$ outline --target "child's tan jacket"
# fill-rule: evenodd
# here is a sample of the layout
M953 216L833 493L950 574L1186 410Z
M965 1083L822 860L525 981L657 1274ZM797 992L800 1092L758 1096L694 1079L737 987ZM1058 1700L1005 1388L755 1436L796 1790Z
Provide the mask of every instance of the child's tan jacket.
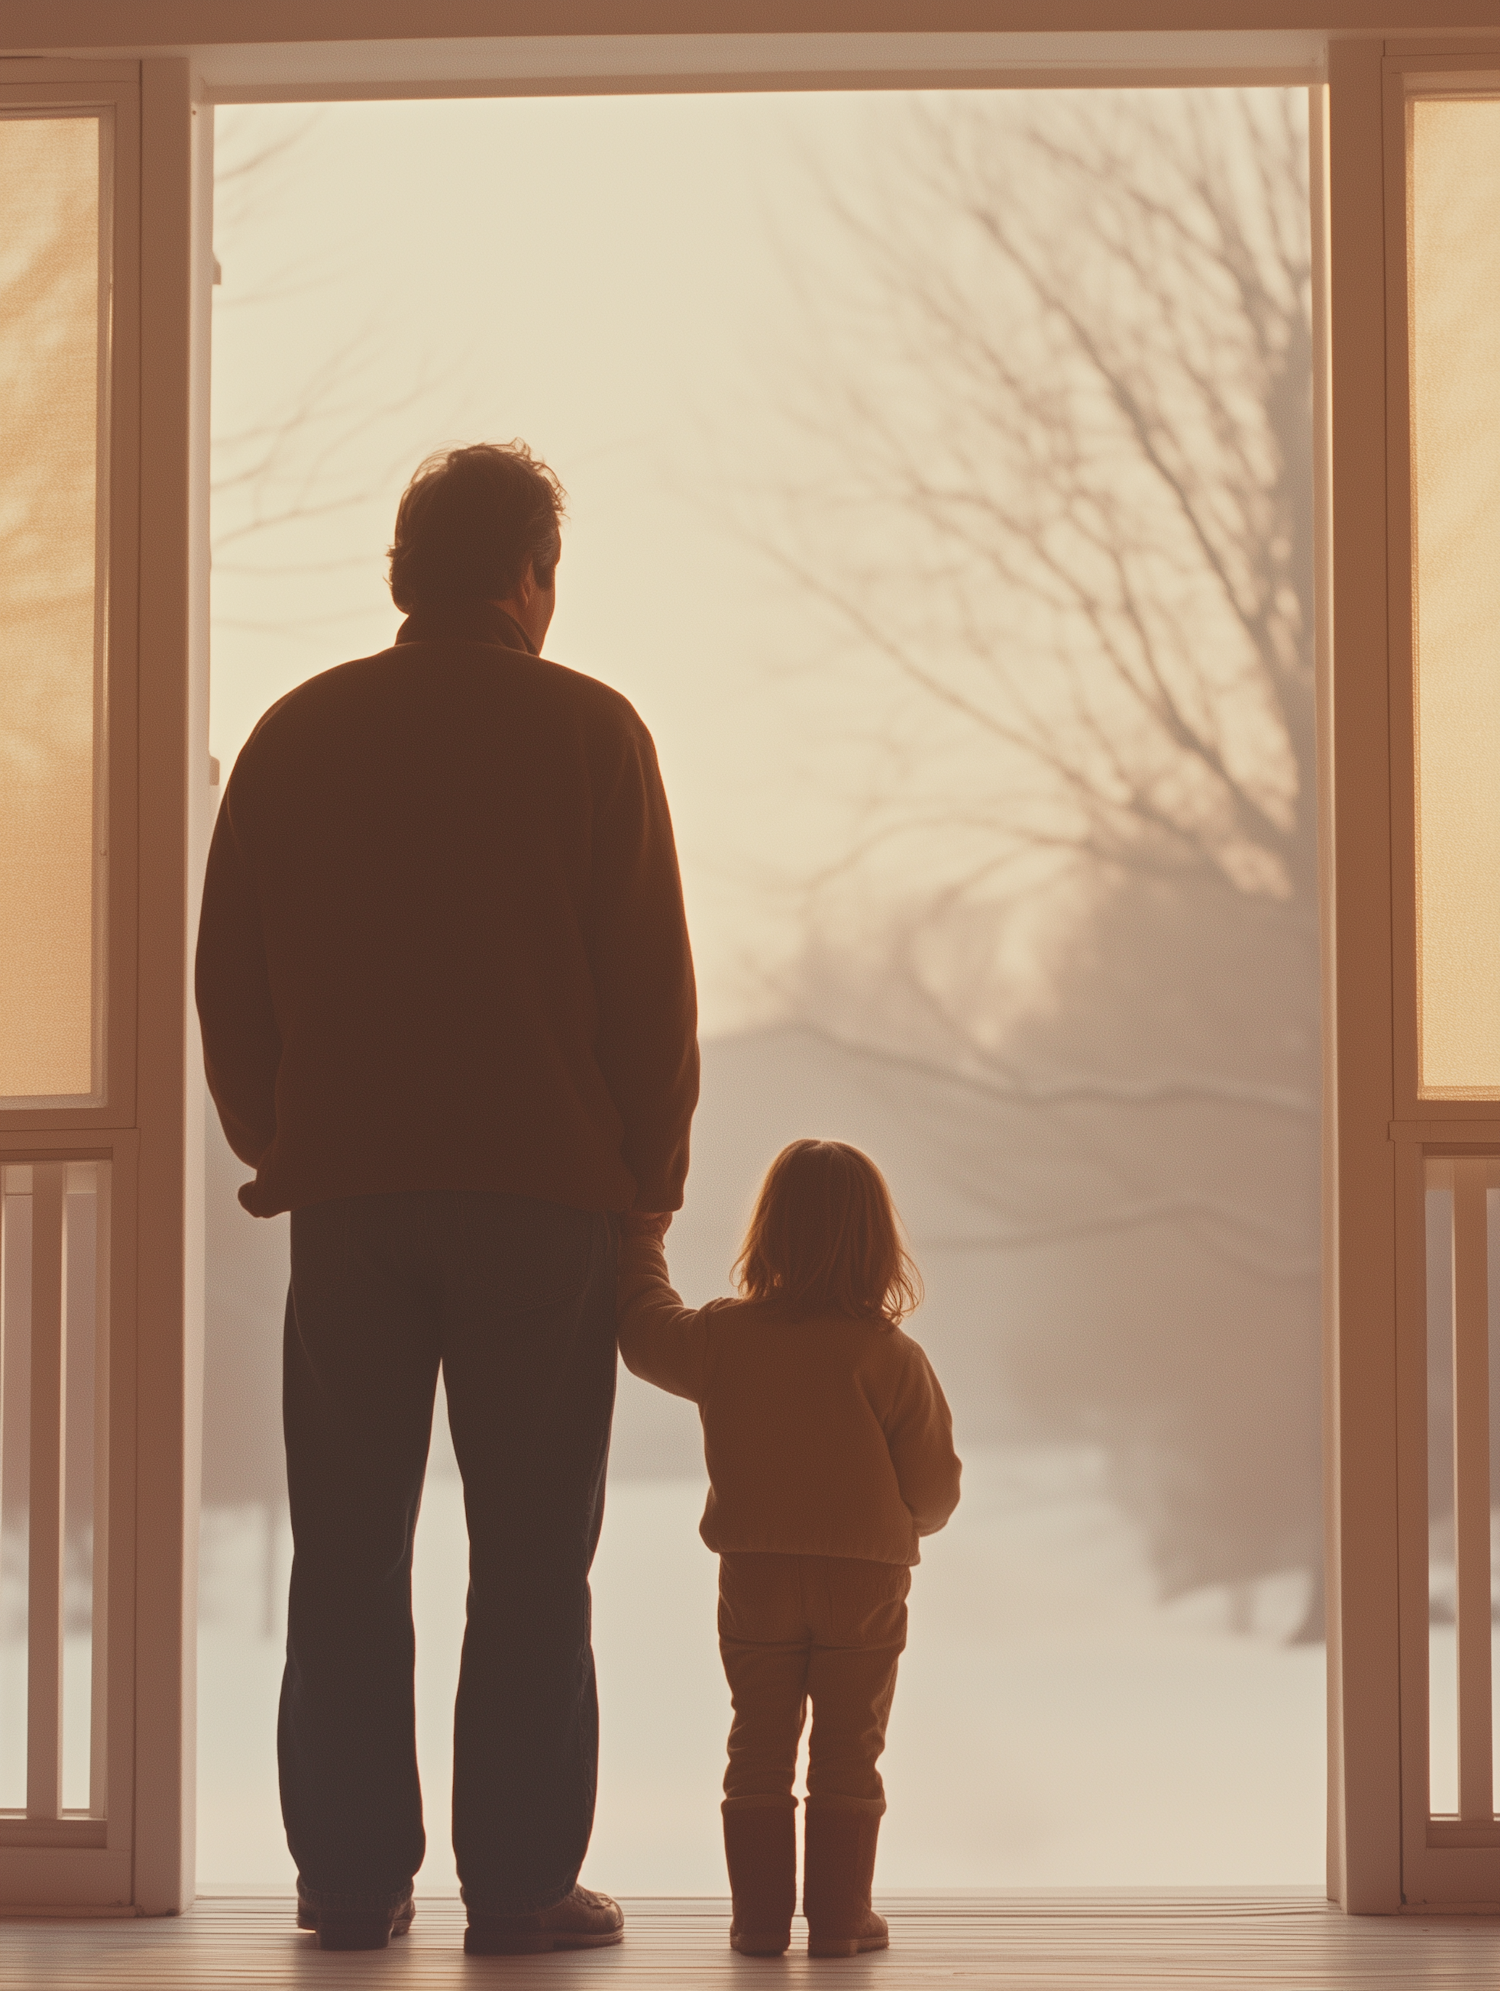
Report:
M775 1303L727 1299L689 1310L669 1283L664 1248L651 1237L627 1237L621 1248L619 1340L620 1353L634 1375L699 1405L711 1488L699 1532L711 1550L825 1556L909 1565L919 1561L919 1538L943 1528L959 1499L960 1463L953 1450L950 1409L922 1348L903 1332L842 1315L785 1320Z

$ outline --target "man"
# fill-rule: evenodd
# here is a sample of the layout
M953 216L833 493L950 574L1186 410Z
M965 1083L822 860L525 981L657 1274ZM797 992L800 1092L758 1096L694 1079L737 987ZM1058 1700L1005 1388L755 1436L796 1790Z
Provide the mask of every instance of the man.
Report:
M453 1837L473 1953L586 1947L620 1940L618 1904L575 1885L592 1826L598 1746L588 1574L599 1533L616 1368L614 1286L620 1212L680 1208L698 1074L692 968L669 815L650 735L622 696L539 656L554 602L563 491L548 468L518 444L455 449L424 462L401 500L390 558L391 595L407 616L391 649L316 676L270 708L243 749L223 797L210 853L196 962L208 1081L231 1147L256 1172L240 1199L257 1216L291 1210L291 1276L284 1341L284 1419L294 1552L278 1742L283 1813L298 1872L299 1921L327 1948L381 1948L411 1922L411 1882L425 1851L415 1752L410 1563L440 1365L468 1514L471 1581L455 1725Z

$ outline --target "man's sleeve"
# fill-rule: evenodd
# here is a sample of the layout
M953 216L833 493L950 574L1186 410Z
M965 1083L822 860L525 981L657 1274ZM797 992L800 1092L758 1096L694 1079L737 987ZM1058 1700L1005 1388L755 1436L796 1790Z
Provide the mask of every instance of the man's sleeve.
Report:
M251 867L237 827L235 785L232 778L218 813L208 858L196 958L196 998L202 1032L207 1082L231 1149L246 1164L256 1168L275 1137L275 1087L282 1046L273 1008L259 906Z
M695 983L670 815L650 735L636 720L621 738L596 823L594 933L594 968L600 1004L599 1064L623 1123L622 1158L637 1182L634 1208L650 1212L680 1209L688 1166L689 1130L699 1088Z

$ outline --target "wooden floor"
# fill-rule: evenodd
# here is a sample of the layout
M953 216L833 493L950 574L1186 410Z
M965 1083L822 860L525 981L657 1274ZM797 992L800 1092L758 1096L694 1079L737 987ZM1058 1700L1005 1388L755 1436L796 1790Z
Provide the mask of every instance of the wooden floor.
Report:
M739 1958L727 1949L727 1903L710 1899L626 1901L626 1941L610 1951L526 1959L466 1959L461 1952L462 1909L454 1899L419 1899L416 1926L386 1952L362 1955L323 1954L295 1932L290 1902L260 1898L204 1898L184 1917L158 1920L0 1920L0 1985L16 1991L217 1990L219 1986L328 1987L330 1991L426 1991L500 1981L511 1991L575 1991L575 1987L696 1987L837 1984L845 1987L1004 1986L1009 1991L1092 1991L1092 1987L1205 1987L1205 1991L1266 1991L1266 1987L1365 1987L1367 1991L1447 1991L1500 1985L1500 1920L1348 1919L1313 1893L1131 1892L1108 1894L911 1896L882 1901L892 1928L892 1949L870 1957L812 1963L799 1949L806 1929L797 1923L791 1955L777 1962Z

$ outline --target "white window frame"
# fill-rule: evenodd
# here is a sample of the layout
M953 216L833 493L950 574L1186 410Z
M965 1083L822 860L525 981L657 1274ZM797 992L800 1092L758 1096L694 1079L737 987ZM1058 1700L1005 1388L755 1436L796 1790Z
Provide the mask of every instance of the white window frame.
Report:
M106 803L107 888L95 922L104 968L96 1103L0 1111L0 1166L23 1167L63 1162L107 1162L98 1199L103 1293L99 1314L99 1376L108 1380L94 1408L108 1435L106 1484L96 1490L96 1603L104 1606L93 1632L99 1702L89 1818L0 1815L0 1899L86 1904L130 1901L134 1834L136 1391L138 1370L136 1260L139 1136L135 1053L139 523L140 83L137 63L82 61L29 66L24 78L0 65L0 116L9 111L99 112L110 121L113 158L101 187L111 206L111 343L104 515L108 613L103 694L106 763L98 772Z

